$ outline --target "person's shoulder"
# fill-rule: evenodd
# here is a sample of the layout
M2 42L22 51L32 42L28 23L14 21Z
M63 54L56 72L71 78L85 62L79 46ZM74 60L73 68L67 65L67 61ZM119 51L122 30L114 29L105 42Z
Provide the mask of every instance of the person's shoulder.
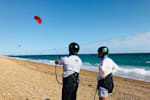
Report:
M106 62L113 63L115 62L110 58L109 57L106 59L108 61Z
M81 60L79 56L77 55L75 55L75 59L76 58Z
M79 56L75 55L73 55L69 57L71 58L69 59L76 59L81 60Z
M72 55L68 57L71 59L77 59L79 57L76 55Z
M109 57L107 57L106 60L113 60Z
M104 60L108 62L112 62L114 61L110 58L108 57Z
M61 60L65 60L69 58L66 56L65 57L61 57Z

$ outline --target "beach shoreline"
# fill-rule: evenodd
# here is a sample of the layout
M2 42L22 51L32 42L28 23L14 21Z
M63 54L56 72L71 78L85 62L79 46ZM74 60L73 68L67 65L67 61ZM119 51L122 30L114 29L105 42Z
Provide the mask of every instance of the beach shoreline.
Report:
M2 89L0 90L1 98L5 95L11 95L7 97L12 97L13 95L17 98L18 97L29 98L29 100L43 100L47 98L51 100L61 100L61 92L62 86L58 84L55 78L55 71L54 66L42 63L38 63L24 60L19 60L14 58L4 57L0 56L0 65L1 63L0 72L1 70L0 77L0 84ZM116 76L112 77L114 78L115 87L113 92L110 96L110 100L149 100L150 96L150 82L143 81L132 79ZM77 96L77 100L93 100L94 98L95 91L97 84L97 79L96 81L97 76L97 72L81 69L80 76L80 81ZM62 78L61 75L62 71L62 67L57 67L57 72L58 78L61 82ZM98 100L98 96L96 96L96 100Z
M150 65L148 64L144 65L146 64L143 62L147 61L148 57L148 55L143 58L144 60L140 60L139 62L135 63L135 61L131 60L133 61L126 61L124 57L124 55L116 55L112 56L110 55L116 63L117 64L119 65L119 70L115 73L114 74L115 76L119 76L131 79L134 79L144 81L150 82L150 70L148 66ZM6 57L15 58L21 60L26 60L39 63L40 61L40 63L44 63L50 65L55 65L55 63L54 63L57 58L58 60L58 56L56 55L25 55L27 56L23 55L25 56L8 56ZM82 64L81 68L82 69L98 72L98 68L100 59L99 60L95 54L94 55L88 54L90 55L79 55L79 57L81 57L83 62L83 66ZM133 57L136 57L137 56L139 60L141 55L143 57L143 55L140 54L140 55L126 55L130 57L127 58L129 59ZM122 59L121 61L117 60L117 59L119 58ZM93 59L91 60L90 58L92 55ZM114 56L118 56L118 58L117 57ZM128 64L126 63L129 62ZM122 65L121 63L122 61Z

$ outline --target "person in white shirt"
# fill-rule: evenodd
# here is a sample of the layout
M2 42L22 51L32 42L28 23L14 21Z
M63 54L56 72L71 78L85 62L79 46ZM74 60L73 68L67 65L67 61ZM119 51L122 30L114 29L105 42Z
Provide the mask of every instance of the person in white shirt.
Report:
M107 56L109 51L107 47L103 46L104 47L100 47L98 50L98 57L101 58L101 62L99 66L99 70L97 78L98 82L98 86L97 86L99 98L99 100L108 100L108 97L110 93L112 93L114 86L113 80L112 76L114 72L115 73L118 69L119 68L117 64L114 63L112 59L111 59Z
M81 60L77 55L77 54L79 51L79 45L76 43L74 42L70 44L69 47L69 57L64 57L60 59L58 59L54 62L57 64L63 65L63 72L62 77L63 75L63 81L62 96L62 100L76 100L76 95L79 82L79 78L80 66L82 65L82 61Z

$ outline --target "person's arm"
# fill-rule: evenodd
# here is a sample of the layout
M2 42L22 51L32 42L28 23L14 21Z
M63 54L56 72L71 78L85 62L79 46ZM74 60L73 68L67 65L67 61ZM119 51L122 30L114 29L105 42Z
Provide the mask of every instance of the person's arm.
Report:
M112 61L113 67L112 68L112 72L113 74L118 71L119 67L116 63Z
M100 76L102 76L103 80L104 79L106 78L108 74L107 67L107 62L104 61L101 67Z
M61 59L57 59L55 62L55 64L59 64L60 65L64 64L64 59L62 57Z
M103 75L101 75L103 77L104 80L109 74L114 73L112 72L112 68L114 65L112 65L112 63L110 62L110 60L106 60L103 62L103 65L101 66L102 67L102 71L103 73L102 73ZM111 67L112 66L112 67ZM116 68L117 69L117 68ZM115 69L114 69L115 70Z

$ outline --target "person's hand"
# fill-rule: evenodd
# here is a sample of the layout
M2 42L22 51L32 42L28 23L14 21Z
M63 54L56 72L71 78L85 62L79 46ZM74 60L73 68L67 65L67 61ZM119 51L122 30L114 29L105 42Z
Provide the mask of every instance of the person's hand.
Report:
M108 75L103 75L103 79L105 79L107 76Z
M58 58L55 62L55 64L58 64L59 63L59 59Z

